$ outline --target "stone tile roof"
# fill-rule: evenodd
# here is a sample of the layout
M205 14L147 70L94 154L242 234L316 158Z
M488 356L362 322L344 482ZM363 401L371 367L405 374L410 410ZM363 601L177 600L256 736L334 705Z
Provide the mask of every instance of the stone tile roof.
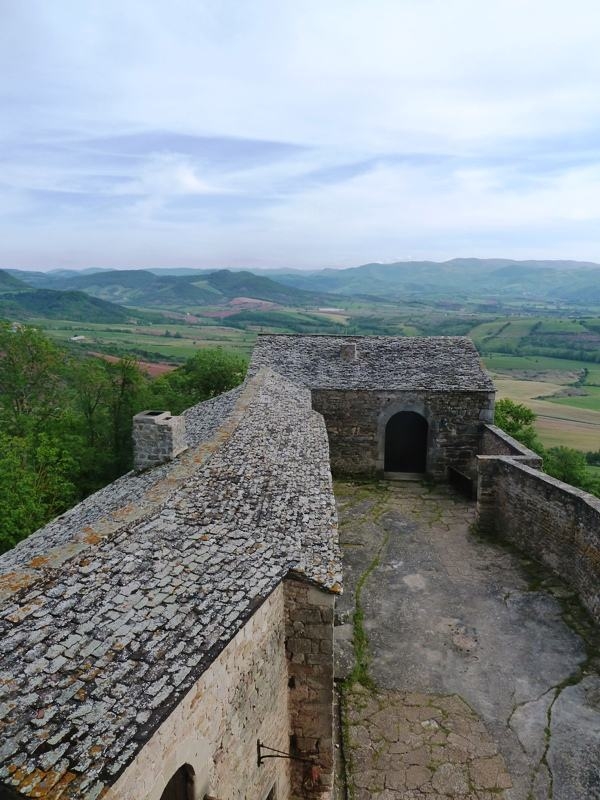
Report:
M21 542L9 552L0 557L0 601L34 581L40 571L52 566L57 567L64 561L94 545L103 537L114 531L127 522L147 514L170 493L178 482L185 480L189 472L189 452L176 460L138 474L130 472L92 495ZM231 414L241 391L239 387L229 392L190 408L185 412L187 444L196 450L200 445L207 444L200 452L194 452L194 464L201 458L207 457L214 448L211 443L215 433Z
M65 515L60 524L69 530L63 539L48 525L50 545L59 549L67 542L78 542L86 515L107 515L112 526L55 561L30 568L32 553L42 552L43 536L38 534L34 546L0 558L14 572L22 564L27 578L0 606L0 784L17 790L19 796L95 800L117 777L185 693L257 607L291 570L330 591L339 591L341 574L326 433L322 417L311 410L309 392L263 369L232 397L199 406L191 418L192 437L214 436L187 451L172 463L146 473L153 476L144 495L135 475L126 477L111 497L111 486L84 511ZM144 514L120 519L116 506L129 499L126 486L131 481ZM220 416L223 402L230 404L222 426L202 423L204 411Z
M443 391L494 391L493 383L483 368L473 341L465 337L438 337L340 336L263 335L258 337L250 367L250 375L264 366L269 366L284 376L312 389L416 390ZM354 345L356 349L356 360L352 360L349 352Z

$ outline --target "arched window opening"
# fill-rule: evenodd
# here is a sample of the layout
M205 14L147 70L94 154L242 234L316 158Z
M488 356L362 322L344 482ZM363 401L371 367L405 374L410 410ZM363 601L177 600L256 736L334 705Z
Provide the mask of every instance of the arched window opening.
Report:
M385 431L385 472L406 473L425 473L427 464L427 450L428 424L426 419L421 415L412 411L403 411L394 415L388 420Z
M188 764L184 764L176 771L167 784L161 796L161 800L194 800L194 772L192 767Z

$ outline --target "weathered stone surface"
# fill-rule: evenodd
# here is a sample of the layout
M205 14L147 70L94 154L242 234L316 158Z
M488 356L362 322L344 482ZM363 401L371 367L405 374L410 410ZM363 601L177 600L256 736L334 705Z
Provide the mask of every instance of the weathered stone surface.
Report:
M356 605L356 586L361 585L362 634L368 639L367 672L378 687L381 708L375 709L363 692L353 694L357 701L346 707L351 748L364 748L363 768L368 768L367 753L379 753L378 767L385 772L406 769L409 761L423 763L423 750L429 749L431 760L423 764L435 774L446 763L442 776L469 774L469 787L475 778L479 789L456 797L498 798L503 792L508 800L549 800L599 797L600 773L600 697L597 656L598 634L591 621L571 603L566 615L557 599L572 596L567 587L541 566L535 566L535 584L530 586L531 562L511 549L470 534L476 506L443 487L427 487L414 484L336 484L346 591L338 603L337 617L352 618ZM394 721L395 696L401 699L402 717ZM387 734L373 720L388 719ZM414 796L405 788L402 800ZM575 614L573 628L567 622Z
M330 460L333 474L374 476L383 474L385 466L384 460L386 424L395 413L406 410L417 412L428 421L426 472L436 479L446 480L450 466L468 475L475 475L475 459L479 451L482 409L493 406L493 401L487 392L463 391L406 390L368 391L364 390L350 391L342 389L313 389L313 407L324 416L330 443Z
M550 727L546 760L551 775L553 786L553 797L562 800L578 800L585 797L593 798L600 797L600 676L590 674L575 685L565 687L555 698L549 717Z
M186 449L186 445L185 416L173 416L167 411L162 412L148 410L136 414L133 419L134 468L139 471L153 467L174 458Z
M384 787L400 800L410 800L417 797L440 798L461 798L475 800L487 800L489 789L497 800L506 796L502 790L512 787L512 783L504 761L490 735L477 716L459 697L388 690L372 692L366 705L363 690L356 685L346 690L343 697L344 723L347 733L345 744L349 769L348 782L352 794L365 787L373 798ZM394 736L382 736L382 731L395 729L406 731L405 739L410 740L407 747L399 748L389 742ZM461 730L469 752L457 753L448 730ZM491 754L484 758L474 755L479 746ZM380 708L371 714L373 701Z
M483 368L477 351L472 341L465 337L333 336L326 335L308 336L259 334L250 365L250 374L267 365L283 376L312 389L385 390L431 390L440 392L460 390L494 392L493 383Z
M80 536L82 515L111 513L113 528L55 567L49 563L0 607L0 651L3 669L0 684L2 760L0 779L29 797L48 770L42 767L56 756L52 772L59 782L69 776L68 797L89 797L93 787L109 786L259 606L291 571L333 593L339 590L341 577L326 433L322 418L311 409L309 393L266 370L243 386L225 424L214 428L213 442L205 442L160 469L162 483L139 481L142 476L129 476L117 487L121 504L127 498L128 480L136 491L144 491L145 513L123 521L107 486L105 503L91 504L56 523L58 542L72 542ZM305 661L308 674L331 661L332 607L293 646ZM35 542L3 557L16 568L43 544L43 537L33 535ZM331 744L321 729L305 736L319 738L324 753Z
M313 407L324 416L329 437L331 466L334 474L380 476L385 470L385 447L386 425L391 417L401 411L417 412L428 424L426 472L435 479L446 480L451 467L473 480L475 473L475 458L479 452L482 424L493 420L494 388L490 378L484 371L473 343L465 337L432 337L424 338L261 335L254 350L250 373L268 363L284 375L311 388Z
M286 614L285 618L286 648L290 689L288 706L289 728L292 733L291 745L293 754L305 760L293 760L290 765L290 782L293 797L310 797L313 793L307 790L307 784L315 781L310 771L318 766L318 785L314 787L318 793L330 790L333 784L334 770L332 741L333 731L333 658L331 652L333 641L333 614L334 596L319 590L305 582L290 578L285 583Z
M194 770L195 793L203 797L205 793L222 798L238 798L242 785L249 796L264 798L274 784L280 797L288 797L290 793L289 769L286 760L270 759L258 766L256 756L256 740L284 752L290 745L287 725L288 675L284 640L285 588L281 584L261 606L244 627L216 658L214 662L181 699L176 708L149 739L142 750L103 797L107 800L143 800L160 796L165 785L182 763L188 763Z

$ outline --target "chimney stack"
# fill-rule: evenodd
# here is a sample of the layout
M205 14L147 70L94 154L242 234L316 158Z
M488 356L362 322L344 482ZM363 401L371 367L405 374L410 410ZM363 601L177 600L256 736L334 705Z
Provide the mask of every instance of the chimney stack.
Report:
M133 422L134 470L140 471L171 460L187 448L185 436L185 418L181 416L172 416L169 411L147 410L134 415Z

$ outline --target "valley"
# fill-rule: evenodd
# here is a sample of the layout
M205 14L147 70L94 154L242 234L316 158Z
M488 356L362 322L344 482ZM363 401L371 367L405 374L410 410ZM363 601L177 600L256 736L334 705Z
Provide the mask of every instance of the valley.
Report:
M498 395L527 405L537 413L536 430L544 446L563 445L586 451L600 448L600 266L585 263L485 261L457 259L447 263L415 262L303 273L279 271L261 274L223 270L179 274L177 270L60 271L50 272L0 271L0 318L35 325L75 352L119 356L127 355L165 369L182 363L200 348L219 347L249 356L258 333L289 333L422 336L435 335L468 335L475 342L498 387Z

